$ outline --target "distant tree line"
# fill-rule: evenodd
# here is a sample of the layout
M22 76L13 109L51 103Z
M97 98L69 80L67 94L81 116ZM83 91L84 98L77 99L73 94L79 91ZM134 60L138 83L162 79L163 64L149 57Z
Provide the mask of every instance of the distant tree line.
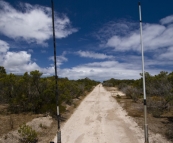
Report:
M162 117L166 117L170 122L169 127L165 133L166 137L171 140L173 141L173 93L173 72L169 73L165 71L162 71L158 74L153 76L151 75L147 72L145 74L146 87L147 103L148 112L157 118ZM104 87L105 86L116 86L120 90L126 94L126 98L130 98L135 102L141 103L142 106L143 104L143 83L142 74L140 74L142 78L135 80L125 80L113 79L113 78L103 82Z
M57 99L55 93L55 80L54 76L50 77L42 77L42 73L37 70L29 72L31 73L26 72L22 75L16 75L11 73L7 75L5 68L1 66L0 67L0 102L3 103L9 104L9 110L14 113L24 112L28 112L41 113L49 112L53 114L56 114L56 101ZM79 98L79 96L85 95L87 91L88 92L92 90L93 86L95 86L99 83L95 81L88 78L76 80L70 80L67 78L58 78L58 90L59 100L58 100L60 107L60 111L64 111L65 110L65 106L63 106L63 103L68 104L72 104L74 98Z
M160 116L164 111L168 111L173 105L173 72L169 73L165 71L161 71L158 75L153 75L155 76L150 75L147 71L145 74L146 87L147 101L147 105L151 112L152 110L153 112L153 114L158 114L154 116ZM123 91L125 93L128 98L132 98L134 102L137 102L138 100L143 98L143 85L142 74L140 74L141 76L141 78L136 80L125 80L113 79L113 78L106 81L103 81L103 85L106 86L117 86L119 90Z

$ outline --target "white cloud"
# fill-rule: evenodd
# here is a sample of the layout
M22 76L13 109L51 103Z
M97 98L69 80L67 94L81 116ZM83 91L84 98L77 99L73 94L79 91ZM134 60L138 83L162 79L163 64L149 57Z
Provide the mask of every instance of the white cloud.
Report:
M47 76L54 75L54 65L47 67L43 67L45 68L40 67L37 63L32 61L31 57L32 49L29 49L30 52L24 51L13 52L8 50L10 50L9 44L4 41L0 40L0 66L4 66L6 70L8 73L23 74L25 72L29 72L34 70L38 70L43 73L44 76ZM57 57L57 65L59 66L64 62L68 61L69 60L65 57L66 53L67 52L63 52L62 55L58 56ZM54 60L53 57L50 57L50 60Z
M2 54L0 58L0 65L5 67L5 68L8 73L23 74L24 72L28 72L36 70L40 70L38 71L43 72L43 75L49 76L54 74L54 68L53 66L41 68L37 63L32 61L31 58L31 54L26 52L26 51L13 52L7 51L7 52Z
M143 24L143 40L144 48L145 54L144 52L145 60L145 71L147 71L154 75L164 70L170 72L173 65L173 55L173 48L172 50L173 44L172 40L173 38L173 25L169 24L165 26L158 24ZM128 31L127 35L116 34L111 36L112 37L107 38L107 40L104 44L105 47L112 47L115 51L115 52L120 54L116 60L121 61L129 65L131 62L132 73L136 73L136 70L133 70L133 67L138 67L140 70L141 66L141 56L142 55L138 56L137 55L141 54L140 37L139 29L137 30L132 28L130 32ZM129 75L125 78L136 77L135 74L130 75L126 74ZM124 68L125 69L121 72L129 71L128 69ZM103 42L101 39L101 43ZM120 65L118 65L119 69ZM139 72L143 71L139 70ZM120 77L122 77L121 74Z
M165 53L161 53L159 57L157 58L164 60L162 59L173 60L173 47L169 47ZM172 62L172 64L173 64L173 63Z
M97 59L112 59L115 57L113 56L107 55L105 54L97 53L89 51L80 51L82 50L78 51L75 53L82 57L90 58Z
M7 70L8 72L19 73L23 73L27 71L37 70L40 69L38 65L34 62L31 61L31 54L27 53L26 51L14 52L10 52L8 51L5 55L4 53L4 58L2 64Z
M63 51L62 55L58 56L57 55L58 75L60 77L67 77L70 79L78 79L87 77L100 81L106 80L111 78L124 79L136 79L140 77L138 74L142 72L141 61L141 57L136 55L128 55L120 56L122 55L116 56L114 60L109 59L105 61L99 62L93 62L85 64L77 65L71 68L60 69L60 65L69 60L64 56L68 53ZM18 74L22 74L27 71L28 72L35 70L38 70L43 73L44 76L47 76L54 75L54 65L47 67L42 68L37 65L37 63L32 61L31 58L31 53L29 53L25 51L14 52L6 51L3 55L3 60L0 60L0 65L4 66L8 72L10 72ZM150 66L162 64L163 66L165 63L165 61L162 61L162 63L157 63L157 62L147 58L146 61L146 71L150 72L153 75L158 73L163 69L151 69ZM51 56L53 57L48 58L53 61L55 57ZM172 51L172 48L169 49ZM120 60L121 62L118 61Z
M105 47L111 47L115 49L113 50L119 51L123 51L121 52L133 50L134 51L140 51L140 34L139 27L134 26L132 25L136 25L133 23L128 25L125 23L126 26L125 31L127 31L125 35L123 30L121 34L121 30L120 30L117 32L111 32L115 29L117 29L120 27L115 27L118 25L113 24L113 26L109 26L109 28L105 31L105 35L103 31L100 34L100 30L98 33L98 34L100 38L101 45ZM173 41L172 43L173 35L173 25L169 23L167 26L166 26L159 24L154 24L144 23L143 26L143 38L144 50L146 51L150 51L155 50L160 48L169 47L173 46ZM110 27L115 28L112 31ZM99 35L101 34L104 35L104 36ZM121 25L121 23L118 24ZM110 31L110 34L107 33L109 33Z
M7 53L4 58L4 65L7 66L11 67L14 66L18 66L23 65L23 64L28 62L31 58L31 55L29 54L25 51L22 51L18 52L7 52Z
M173 23L173 15L169 16L168 16L160 20L161 24L168 24Z
M173 33L173 26L170 27L166 27L161 25L150 24L148 24L144 26L143 35L143 42L146 50L155 50L160 48L169 47L173 45L172 41Z
M130 33L133 29L137 29L139 26L140 25L134 22L130 22L124 19L120 20L119 20L115 22L116 21L111 21L105 24L104 25L97 33L94 33L94 36L102 42L106 42L106 40L111 38L112 37L116 35L126 36L126 35L130 34Z
M89 64L76 67L71 69L69 75L71 71L76 70L78 74L82 76L86 75L97 78L97 74L91 73L89 69L92 69L96 73L98 73L98 77L100 74L103 78L100 77L100 79L107 78L107 79L112 77L120 79L139 78L139 73L142 73L141 67L142 69L141 62L141 54L140 35L140 31L139 26L136 26L132 21L132 24L127 24L127 22L121 23L121 20L119 24L109 23L103 26L95 36L100 40L100 45L105 48L111 47L115 51L111 54L117 53L115 57L116 61L110 61L89 63ZM166 18L161 20L161 24L157 24L143 23L143 38L145 62L145 71L149 72L153 75L157 74L161 71L166 71L171 72L173 64L173 41L172 43L173 35L173 26L172 21L170 16ZM119 29L121 26L124 27L124 31ZM168 25L162 25L163 23ZM77 70L78 67L81 70Z
M139 35L136 33L132 33L130 36L126 37L114 36L109 39L108 40L106 44L107 47L111 47L115 48L116 51L124 51L133 50L137 50L138 52L140 44L140 42L139 44L140 39Z
M38 44L41 44L45 46L48 44L44 43L52 36L52 23L51 12L51 8L38 5L34 5L34 6L27 3L23 3L19 4L21 5L18 10L13 7L8 3L4 1L0 0L0 20L1 18L0 27L0 32L8 37L15 39L22 39L27 41L28 43L35 42ZM61 15L61 17L59 14L55 13L55 25L56 37L59 38L63 38L77 31L77 29L71 27L69 18L65 15ZM23 9L24 10L19 10L19 9Z
M144 50L154 50L160 48L171 46L173 45L172 41L173 33L173 26L171 27L166 27L161 25L151 24L144 24L143 33L143 38ZM112 47L117 51L127 51L129 50L140 51L140 36L139 31L134 30L130 34L126 36L122 36L116 35L112 37L109 39L108 40L106 44L107 47Z
M4 41L0 40L0 54L3 53L7 52L9 49L9 44Z
M116 28L116 26L125 28L122 32L120 29L114 31L110 28L111 23L109 23L109 27L107 30L105 27L101 30L103 35L100 35L100 43L108 47L112 47L112 50L109 49L109 54L105 53L105 54L98 53L91 51L80 51L76 52L79 56L93 59L93 62L85 64L77 65L70 68L60 68L60 66L69 60L65 55L70 53L64 51L61 56L57 56L58 76L63 77L67 77L70 79L76 79L88 77L97 80L101 81L106 80L111 78L124 79L136 79L140 77L139 75L142 71L141 60L139 26L137 30L134 23L116 24L114 22L113 28ZM145 54L145 71L146 71L153 75L157 74L163 70L169 71L173 69L166 68L168 67L172 67L173 59L173 41L172 43L173 35L173 26L170 24L166 25L156 24L151 24L143 24L143 38ZM54 58L53 56L48 59L52 61L52 66L42 68L37 65L37 63L32 61L32 52L21 51L17 52L10 52L9 49L8 43L1 40L0 43L0 47L4 47L0 49L1 53L0 60L0 65L4 65L7 71L15 73L22 73L28 71L36 70L40 70L46 76L50 75L54 75L54 68L53 64ZM94 62L94 59L101 59L105 61L99 62ZM32 10L32 6L28 5L28 9L31 8ZM61 21L62 24L67 22L65 21ZM106 34L104 35L104 30L105 28ZM113 56L111 55L116 54Z
M58 67L63 64L63 63L68 61L69 60L65 57L65 53L63 51L63 54L59 56L56 56L56 60L57 64ZM52 57L49 57L49 61L50 60L54 61L54 56L50 56Z
M141 64L129 62L125 63L121 63L117 61L105 61L103 62L97 62L80 65L77 66L72 68L60 69L60 73L59 71L61 77L67 77L70 79L76 79L88 77L92 79L94 79L100 81L106 80L111 78L120 79L136 79L140 78L139 72L140 73L142 72L141 68L142 70ZM146 69L146 71L147 71L153 75L156 74L157 74L161 71L159 69L155 70L156 69Z
M6 53L9 49L9 44L6 42L2 40L0 40L0 63L1 67L4 59L4 54L6 54Z
M5 67L5 68L8 72L17 73L23 73L27 71L33 71L31 70L42 69L34 62L32 62L31 58L31 54L26 52L27 51L11 52L9 50L10 48L8 43L4 41L0 40L0 65Z

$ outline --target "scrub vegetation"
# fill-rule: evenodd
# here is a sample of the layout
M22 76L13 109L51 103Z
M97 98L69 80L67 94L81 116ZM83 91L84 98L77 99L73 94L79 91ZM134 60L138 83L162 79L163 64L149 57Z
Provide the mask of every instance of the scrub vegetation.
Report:
M171 140L173 140L173 72L169 73L164 71L162 71L157 75L153 76L148 73L148 72L145 73L146 87L147 103L147 107L149 115L148 117L150 117L150 115L154 118L160 119L161 123L162 122L166 122L167 124L168 125L165 124L166 131L164 132L165 136ZM123 103L124 105L129 107L125 107L130 114L136 114L135 113L134 109L132 113L129 109L136 106L141 109L143 102L143 85L142 74L140 74L142 78L135 80L125 80L111 79L103 82L104 87L118 87L118 89L126 94L126 98L125 102L129 102L129 104ZM143 112L141 111L141 115L138 116L142 116ZM139 115L139 111L136 110L137 112ZM129 98L132 102L130 103ZM165 121L161 121L161 120L163 120Z
M40 142L49 142L50 138L53 138L57 129L56 128L57 111L56 110L57 102L57 97L55 94L56 85L55 87L55 76L47 77L43 77L41 72L37 70L29 72L31 73L26 72L22 75L16 75L11 73L7 74L4 67L0 66L0 125L1 123L0 132L0 140L4 140L5 142L13 140L17 142L24 142L28 143ZM99 82L92 80L88 78L76 80L70 80L67 78L58 78L58 102L60 109L61 118L61 122L62 122L69 118L73 111L75 106L76 108L85 97ZM50 114L53 117L51 127L45 128L41 124L42 130L38 132L34 130L29 126L28 127L25 123L29 122L34 119L42 117L49 117ZM16 128L20 137L15 133ZM47 131L51 129L48 136Z
M52 75L52 77L42 77L42 73L37 70L29 72L31 73L26 72L22 75L7 74L5 68L1 66L0 69L0 100L1 104L8 104L8 110L12 113L30 112L38 114L39 113L49 113L52 115L56 115L56 102L57 98L55 95L55 79ZM67 78L58 78L58 93L59 97L58 99L58 103L60 106L60 111L61 113L65 111L65 105L67 104L71 105L73 103L73 99L78 98L83 95L92 90L93 86L95 86L99 83L97 82L88 78L76 80L70 80Z

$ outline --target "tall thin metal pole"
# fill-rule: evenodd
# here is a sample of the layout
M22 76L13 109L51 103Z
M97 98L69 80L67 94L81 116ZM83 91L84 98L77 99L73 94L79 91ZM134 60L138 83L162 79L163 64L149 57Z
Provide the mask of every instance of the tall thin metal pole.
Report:
M54 61L55 75L55 96L57 97L56 101L57 107L57 122L58 126L57 135L57 143L61 143L61 137L60 122L60 116L59 112L58 99L58 80L57 71L56 56L56 44L55 33L54 18L54 5L53 0L51 0L52 8L52 21L53 35L54 49Z
M147 116L147 111L146 100L146 96L145 81L145 77L144 62L144 55L143 48L142 33L142 22L141 9L141 5L139 1L138 5L139 3L139 11L140 25L140 38L141 46L142 60L142 66L143 80L143 88L144 102L144 129L145 143L149 143L148 135L148 131Z

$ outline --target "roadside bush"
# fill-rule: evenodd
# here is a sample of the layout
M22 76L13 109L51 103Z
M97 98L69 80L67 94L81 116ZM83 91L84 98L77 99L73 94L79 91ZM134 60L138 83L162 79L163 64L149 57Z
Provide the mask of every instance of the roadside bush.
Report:
M157 108L155 108L151 110L153 117L158 118L163 114L163 111Z
M155 117L159 117L162 113L162 112L166 110L169 111L170 107L171 107L170 98L173 98L169 96L162 97L158 96L151 96L153 97L149 97L147 100L147 105L149 109L153 115Z
M121 83L118 85L118 89L121 90L126 87L129 86L125 83Z
M121 97L118 93L116 97L116 98L120 99Z
M62 113L66 111L66 107L62 105L59 106L60 109L59 109L61 113Z
M60 107L60 111L63 112L65 111L65 106L62 105L63 103L71 105L73 104L73 99L78 98L86 93L92 90L94 86L95 86L100 82L97 82L88 78L76 80L70 80L67 78L58 78L58 85L56 95L55 93L56 87L55 83L55 79L52 75L52 77L42 77L42 73L37 70L29 72L31 73L26 72L22 75L6 74L5 69L5 68L0 66L0 102L4 103L9 104L9 108L8 109L11 113L32 112L37 114L38 113L44 113L48 112L52 115L56 115L56 108L57 94L58 96L58 104Z
M18 131L19 134L21 138L19 139L21 143L37 143L38 139L37 138L37 134L35 130L34 130L29 126L25 124L21 126L20 127Z
M171 125L167 131L165 133L166 137L172 141L173 141L173 125Z
M136 88L131 86L128 86L121 89L121 91L125 93L128 98L130 98L135 102L137 102L139 98L140 92L141 91Z
M147 98L147 106L152 109L157 107L158 108L162 107L161 106L161 98L157 96L154 96Z

